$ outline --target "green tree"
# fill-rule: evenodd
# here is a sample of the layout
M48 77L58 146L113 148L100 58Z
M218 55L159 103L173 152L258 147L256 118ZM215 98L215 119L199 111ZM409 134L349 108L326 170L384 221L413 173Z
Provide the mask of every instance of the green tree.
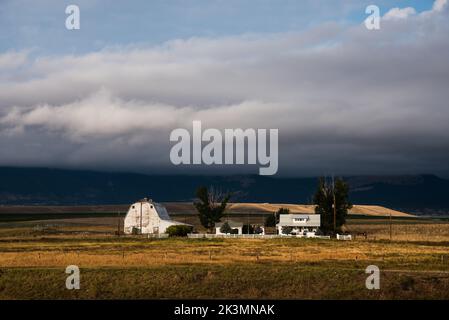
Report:
M221 192L216 190L212 187L209 188L202 186L197 189L196 194L198 201L194 202L194 205L198 212L200 221L203 226L210 231L214 228L216 222L219 222L223 216L227 205L231 197L230 193L225 194Z
M321 230L324 234L328 234L337 232L341 232L341 227L345 224L348 210L352 208L352 205L349 201L349 187L347 183L343 181L340 177L335 180L329 181L324 178L319 178L318 187L314 197L313 201L316 206L315 209L315 213L321 215ZM334 228L334 202L336 207L335 214L335 231Z
M230 226L228 222L225 222L220 228L220 232L226 234L230 233L232 232L232 228Z
M276 225L276 219L275 212L274 214L270 214L266 219L264 224L266 228L267 227L275 227Z

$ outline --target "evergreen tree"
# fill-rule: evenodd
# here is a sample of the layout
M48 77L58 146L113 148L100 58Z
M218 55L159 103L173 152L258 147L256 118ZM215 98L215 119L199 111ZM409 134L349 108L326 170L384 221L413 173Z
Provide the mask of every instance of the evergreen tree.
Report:
M266 219L264 224L266 228L267 227L275 227L276 223L276 218L275 214L270 214Z
M287 208L280 208L279 210L272 215L270 215L266 218L265 223L265 227L275 227L279 222L279 218L281 214L289 214L290 212L291 211Z
M230 234L232 232L232 228L230 226L228 222L225 222L220 228L220 232L226 234Z

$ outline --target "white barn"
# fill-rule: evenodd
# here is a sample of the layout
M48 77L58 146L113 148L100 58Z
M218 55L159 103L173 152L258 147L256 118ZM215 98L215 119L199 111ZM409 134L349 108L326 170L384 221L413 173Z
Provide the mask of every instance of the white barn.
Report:
M158 203L154 202L150 199L145 198L131 205L126 215L124 222L124 234L160 234L165 233L167 228L174 225L189 225L184 223L171 220L171 219L165 207Z
M318 214L309 214L311 215L303 214L281 214L280 217L279 222L276 226L279 234L282 234L282 227L291 227L292 229L291 234L302 235L310 235L315 234L320 226L321 222L320 215Z

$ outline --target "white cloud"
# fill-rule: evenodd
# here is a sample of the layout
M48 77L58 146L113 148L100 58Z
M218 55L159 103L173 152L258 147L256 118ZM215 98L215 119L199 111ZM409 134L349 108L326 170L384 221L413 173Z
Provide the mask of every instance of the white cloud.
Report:
M382 18L387 21L390 20L401 20L406 19L413 16L422 17L431 17L437 14L442 12L447 6L448 0L435 0L432 6L431 10L424 11L418 14L414 7L398 8L398 7L390 9Z
M402 19L408 18L409 16L414 15L416 14L416 10L412 7L408 7L404 8L393 8L388 11L383 17L385 20Z
M13 69L17 68L23 65L27 62L29 51L16 52L14 51L8 51L10 52L1 53L0 56L0 73Z
M446 6L448 2L448 0L435 0L434 4L433 5L433 11L437 11L438 12L443 11L443 10Z
M164 126L170 126L175 114L181 115L184 111L166 105L158 104L148 104L132 101L125 101L113 97L107 90L102 90L81 100L58 106L54 106L46 104L24 109L14 108L5 116L0 121L5 125L25 127L36 126L46 127L50 131L66 132L71 139L77 140L94 136L114 136L134 132L138 130L156 130ZM159 121L162 117L165 121Z

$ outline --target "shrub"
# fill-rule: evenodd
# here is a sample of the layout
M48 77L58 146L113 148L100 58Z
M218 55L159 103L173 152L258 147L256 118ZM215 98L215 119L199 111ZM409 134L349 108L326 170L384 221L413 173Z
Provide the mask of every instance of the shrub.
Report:
M288 226L284 226L283 228L282 226L282 234L286 234L287 235L291 233L293 229L293 228Z
M193 230L193 228L192 226L184 225L172 225L166 229L166 233L171 237L186 237L189 232L190 234Z
M230 234L238 234L239 230L237 229L231 229Z
M254 234L261 234L263 233L263 229L259 226L256 226L254 230Z

